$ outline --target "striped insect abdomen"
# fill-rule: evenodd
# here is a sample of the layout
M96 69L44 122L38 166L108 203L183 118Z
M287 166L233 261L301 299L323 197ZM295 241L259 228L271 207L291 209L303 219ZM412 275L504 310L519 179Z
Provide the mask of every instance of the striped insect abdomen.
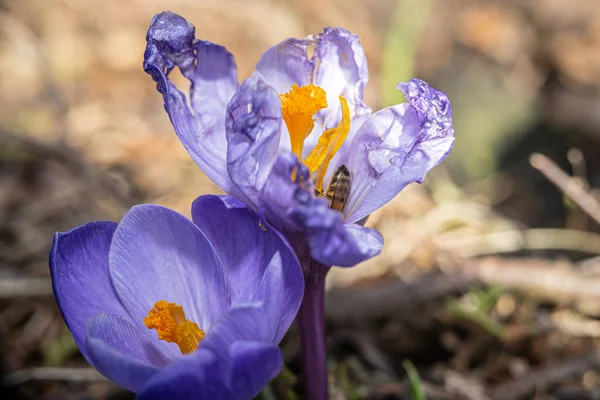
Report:
M332 177L325 196L328 199L330 208L341 212L344 210L349 194L351 186L351 179L349 171L345 165L341 165Z

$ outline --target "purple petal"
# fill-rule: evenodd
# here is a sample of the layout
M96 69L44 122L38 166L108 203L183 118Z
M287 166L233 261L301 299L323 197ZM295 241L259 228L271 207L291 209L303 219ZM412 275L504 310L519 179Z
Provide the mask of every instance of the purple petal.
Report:
M89 320L87 328L87 350L93 365L98 371L110 380L127 389L136 392L156 373L167 364L167 360L136 326L126 319L120 316L105 314L99 314Z
M304 228L309 246L312 258L325 265L333 265L343 267L350 267L378 255L381 251L383 244L383 238L377 230L353 224L344 224L342 214L329 208L327 202L323 199L315 199L296 210L292 216L296 223Z
M206 332L229 306L231 301L231 294L225 271L214 249L199 229L181 214L160 206L150 205L134 206L123 218L114 235L109 257L112 282L121 301L128 311L133 321L143 327L143 319L157 301L164 300L182 305L188 319L198 324ZM159 344L162 350L174 356L179 354L176 344L161 341ZM152 330L151 336L156 338L156 333Z
M269 220L289 237L304 235L310 247L312 257L323 264L349 267L372 257L380 252L383 242L381 235L373 229L350 225L344 223L342 214L329 208L326 200L322 198L316 198L313 194L314 190L305 166L300 164L296 156L290 153L285 153L277 159L268 181L263 190L264 213Z
M240 341L233 344L230 349L231 360L230 387L232 393L243 394L249 394L251 398L255 397L269 381L275 377L283 367L283 360L281 352L277 346L256 342L244 342Z
M227 166L230 178L250 201L249 206L256 208L258 204L258 198L274 162L279 146L281 122L281 102L277 93L261 79L252 77L244 81L227 107L227 116L226 127L228 144L227 151Z
M265 324L276 327L276 331L272 340L273 343L279 343L296 317L298 311L303 297L304 289L304 280L299 264L297 269L292 267L300 273L291 288L283 284L284 280L284 271L288 270L288 265L283 265L280 253L275 253L266 270L252 299L253 302L262 302L266 310L263 317ZM287 291L292 290L291 296Z
M360 41L360 37L342 28L326 28L318 37L315 47L315 59L319 60L315 76L315 84L325 89L327 95L328 109L320 111L320 116L324 118L326 130L338 125L341 117L341 108L338 98L341 94L347 99L352 119L362 115L369 115L372 111L363 103L363 92L368 80L368 70L366 57Z
M452 124L452 112L447 96L420 80L412 79L409 83L399 84L399 89L403 91L409 102L381 110L372 115L361 127L351 147L347 166L352 175L352 187L345 212L348 222L357 222L385 204L409 184L415 182L421 183L428 171L440 163L449 153L454 143L454 130Z
M170 399L187 400L208 399L231 400L249 400L255 397L260 391L281 369L283 365L281 353L277 346L258 342L239 341L234 343L224 352L220 355L206 348L201 347L194 353L189 356L181 358L154 376L142 391L136 396L140 400L157 400Z
M195 67L181 70L191 82L191 104L197 119L200 123L200 129L210 135L207 139L218 142L221 149L226 149L226 141L223 135L226 107L238 88L237 69L233 55L225 47L206 41L197 41L193 46L196 53L196 62Z
M209 332L201 343L199 349L209 349L215 353L219 358L224 359L228 357L230 346L237 341L249 341L275 344L275 337L277 329L277 324L275 319L268 313L274 309L268 307L263 303L248 303L248 304L234 308L226 312Z
M314 190L309 171L305 165L301 164L293 153L289 152L284 152L279 155L265 184L261 196L262 211L272 225L273 224L280 232L297 231L301 229L290 217L297 207L311 200L314 196Z
M298 40L300 39L289 38L273 46L264 53L256 66L256 70L268 84L272 87L279 93L283 93L289 90L293 83L302 86L312 83L312 79L314 66L314 62L308 59L307 53L309 44L313 41L309 39Z
M263 224L255 213L233 197L207 195L197 198L191 207L193 220L215 249L227 272L232 292L232 304L237 305L253 301L263 301L275 310L268 315L275 315L278 326L275 342L279 342L293 321L301 303L304 290L304 281L300 265L293 251L288 244L276 230Z
M181 358L155 375L139 393L136 398L140 400L162 400L166 399L189 400L208 399L231 400L251 398L234 395L227 386L227 377L224 362L209 350L201 348L189 356Z
M112 286L109 273L109 248L117 224L113 222L94 222L76 228L68 232L55 234L50 255L50 268L54 293L62 315L84 357L89 360L85 344L87 322L90 317L103 312L115 314L127 315Z
M224 191L237 196L241 195L229 178L226 167L225 109L237 88L237 70L233 56L223 47L204 41L195 41L195 27L180 16L168 11L154 16L147 34L147 45L144 57L144 69L156 81L158 91L163 94L166 110L177 134L187 151L208 177ZM179 68L184 76L191 81L190 101L193 112L188 109L186 95L180 91L168 77L175 66Z

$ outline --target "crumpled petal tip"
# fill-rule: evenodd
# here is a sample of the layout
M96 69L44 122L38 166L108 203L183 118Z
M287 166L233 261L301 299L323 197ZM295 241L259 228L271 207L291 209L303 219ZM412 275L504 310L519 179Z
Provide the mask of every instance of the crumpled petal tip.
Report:
M316 35L315 39L320 40L324 38L329 35L334 35L340 37L348 37L359 40L360 38L359 36L349 31L342 27L338 26L329 26L324 28L322 32Z
M427 82L413 77L409 82L402 82L397 84L397 89L403 92L406 98L415 109L428 121L436 122L441 125L452 125L452 111L449 99L446 94L432 87ZM452 133L454 132L452 128Z
M171 50L176 53L190 47L195 37L195 27L184 18L177 14L170 11L165 11L154 16L147 33L147 38L148 44L164 44L170 47Z
M416 183L423 183L427 171L440 164L450 153L454 145L454 131L452 115L452 110L448 96L444 93L432 87L424 81L419 79L413 78L409 82L399 83L397 87L405 96L414 109L416 110L421 121L425 140L430 140L432 144L428 151L433 162L428 170L424 170L422 175L415 180ZM435 152L432 147L436 147Z

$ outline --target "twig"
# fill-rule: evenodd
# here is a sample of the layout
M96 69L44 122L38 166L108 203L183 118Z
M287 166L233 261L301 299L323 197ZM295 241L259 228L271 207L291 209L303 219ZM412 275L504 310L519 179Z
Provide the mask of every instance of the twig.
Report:
M464 292L475 282L473 278L463 274L446 275L439 273L430 273L415 282L408 284L400 282L388 283L368 288L333 288L328 291L326 298L327 317L330 322L343 324L341 323L385 317L396 314L400 310L409 310L421 304L425 304L433 300L446 297L456 293Z
M598 223L600 224L600 204L588 192L581 184L578 179L572 177L567 174L553 161L547 157L539 153L535 153L530 157L530 162L533 167L537 169L585 212Z
M596 315L600 314L600 277L591 277L573 267L571 263L532 258L528 259L517 258L488 257L465 261L446 275L439 273L431 273L410 284L399 282L387 283L368 288L340 287L330 289L326 295L328 321L335 324L341 324L387 317L413 310L421 305L456 294L465 292L476 284L497 284L505 288L521 291L527 295L561 304L575 304L579 311L586 314Z
M485 255L514 252L525 249L530 250L566 250L582 252L596 255L600 253L600 234L578 230L546 228L539 229L513 230L463 237L457 236L450 233L440 235L433 240L438 249L449 251L464 258L468 258Z
M7 385L15 385L34 380L51 380L77 382L92 382L105 381L106 379L94 369L90 368L72 368L50 367L34 367L13 372L8 374L3 378L2 382Z
M495 400L517 400L525 398L533 393L539 388L547 388L572 377L579 376L586 372L587 370L600 368L600 355L595 351L594 353L584 355L578 358L573 359L548 367L535 370L516 380L497 385L489 391L490 396Z

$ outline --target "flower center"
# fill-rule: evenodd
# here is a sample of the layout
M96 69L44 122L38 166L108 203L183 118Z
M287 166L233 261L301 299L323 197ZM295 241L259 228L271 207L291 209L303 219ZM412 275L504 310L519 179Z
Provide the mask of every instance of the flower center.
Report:
M325 90L318 86L311 84L300 87L293 84L291 90L281 95L282 105L282 115L288 129L290 136L292 152L302 161L302 151L306 137L311 133L314 127L314 114L320 110L327 107L326 94ZM315 147L304 161L315 183L315 189L318 193L323 194L323 183L330 161L341 147L350 129L350 113L346 98L339 96L342 110L342 117L338 126L327 130L320 137Z
M174 303L170 303L164 300L157 301L143 321L146 327L150 329L156 329L159 339L172 343L177 343L182 354L187 354L196 350L200 342L205 336L205 332L200 329L197 324L186 319L183 307Z

